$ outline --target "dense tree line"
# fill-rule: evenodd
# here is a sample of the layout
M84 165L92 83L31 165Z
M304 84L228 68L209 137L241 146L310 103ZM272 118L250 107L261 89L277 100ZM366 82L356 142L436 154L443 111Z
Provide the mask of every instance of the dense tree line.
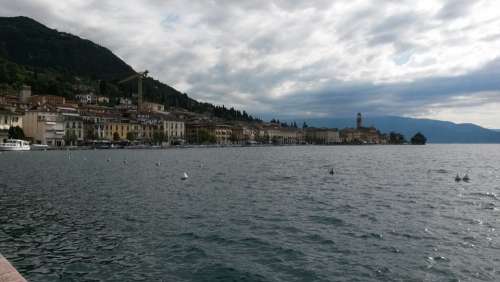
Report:
M398 144L403 144L407 143L406 139L405 139L404 135L403 135L399 133L394 132L390 132L389 137L389 143L391 144L395 144L400 145Z
M284 128L298 128L298 126L296 122L294 121L289 123L287 122L280 122L280 120L278 119L273 118L270 122L271 123L279 125Z
M425 145L427 141L427 139L422 133L418 132L410 139L411 144L416 145Z

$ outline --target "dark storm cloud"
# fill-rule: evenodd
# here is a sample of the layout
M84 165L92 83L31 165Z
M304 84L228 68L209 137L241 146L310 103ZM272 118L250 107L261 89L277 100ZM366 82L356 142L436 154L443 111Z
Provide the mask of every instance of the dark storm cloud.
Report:
M489 92L497 92L500 88L500 59L497 59L478 70L464 75L445 77L435 77L417 80L413 82L377 84L368 82L360 83L348 83L337 81L317 91L297 94L278 102L292 112L319 112L344 116L352 115L352 106L370 115L379 115L384 112L398 115L419 114L429 104L447 102L452 103L451 98L458 96L468 98L480 97L478 104L470 101L464 102L468 105L473 106L495 102L500 102L500 97L499 93L487 94Z
M497 72L500 43L498 29L500 6L495 0L432 0L424 1L402 0L378 0L372 1L330 0L304 1L300 0L184 1L177 0L113 1L89 1L15 0L2 3L0 15L8 16L23 15L32 17L53 28L73 33L106 46L138 70L148 69L157 78L198 99L219 104L233 105L255 113L271 112L286 115L350 115L361 110L374 115L389 114L409 114L426 112L430 107L456 105L465 101L484 104L497 102L496 96L485 92L499 92L499 85L493 77ZM461 97L468 97L474 100L456 100Z

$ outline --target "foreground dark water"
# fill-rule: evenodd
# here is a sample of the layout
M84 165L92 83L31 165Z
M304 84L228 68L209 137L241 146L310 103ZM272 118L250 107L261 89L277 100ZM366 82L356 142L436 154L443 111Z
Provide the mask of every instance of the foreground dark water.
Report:
M199 149L148 151L139 150L0 153L0 250L30 281L387 281L494 281L500 279L500 145L429 145L425 146L293 147ZM454 175L468 171L471 183L454 183ZM190 176L186 182L179 179L185 170ZM333 176L327 173L332 166L337 173Z

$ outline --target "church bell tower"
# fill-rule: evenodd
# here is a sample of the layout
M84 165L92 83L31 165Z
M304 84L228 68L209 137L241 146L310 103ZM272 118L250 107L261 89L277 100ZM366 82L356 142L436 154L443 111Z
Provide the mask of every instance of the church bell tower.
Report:
M358 113L357 116L356 123L357 129L363 128L362 127L362 117L361 113Z

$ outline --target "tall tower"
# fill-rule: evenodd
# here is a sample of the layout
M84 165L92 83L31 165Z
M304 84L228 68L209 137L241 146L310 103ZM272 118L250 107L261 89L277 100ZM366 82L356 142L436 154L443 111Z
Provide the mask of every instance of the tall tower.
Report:
M358 113L357 116L356 123L357 129L363 128L362 127L362 117L361 113Z

